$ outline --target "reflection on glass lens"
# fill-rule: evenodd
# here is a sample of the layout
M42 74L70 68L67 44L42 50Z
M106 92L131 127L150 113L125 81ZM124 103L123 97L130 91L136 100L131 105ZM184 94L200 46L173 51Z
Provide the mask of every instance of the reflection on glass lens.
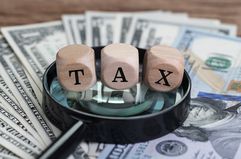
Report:
M107 87L100 82L102 81L97 81L96 85L90 89L82 92L72 92L64 90L56 78L52 82L50 88L50 92L53 97L61 104L66 107L73 108L77 110L83 111L96 114L108 116L131 116L139 114L149 114L161 111L161 110L171 106L180 101L183 95L183 90L180 88L174 91L170 92L159 92L151 90L142 83L138 83L133 87L128 89L122 90L115 90Z

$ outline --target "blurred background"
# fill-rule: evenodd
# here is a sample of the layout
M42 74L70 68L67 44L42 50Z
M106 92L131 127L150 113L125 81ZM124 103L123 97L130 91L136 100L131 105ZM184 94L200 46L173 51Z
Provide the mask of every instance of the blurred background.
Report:
M241 0L181 0L131 0L126 1L118 0L76 0L35 0L36 1L28 0L1 0L0 11L0 25L3 26L11 25L32 23L37 22L41 22L60 19L62 14L75 13L83 13L84 11L91 10L116 11L132 11L155 10L160 9L164 11L180 12L184 12L188 13L190 17L208 18L212 18L219 19L223 22L228 23L234 23L240 26L241 24ZM241 35L240 29L237 34Z

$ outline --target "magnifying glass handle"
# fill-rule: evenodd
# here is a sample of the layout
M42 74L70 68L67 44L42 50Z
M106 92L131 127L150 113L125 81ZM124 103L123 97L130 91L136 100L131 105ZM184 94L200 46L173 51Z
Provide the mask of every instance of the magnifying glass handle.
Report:
M80 142L84 137L84 126L82 121L78 121L77 123L73 125L70 129L61 136L51 145L43 152L39 158L40 159L65 159L73 152Z

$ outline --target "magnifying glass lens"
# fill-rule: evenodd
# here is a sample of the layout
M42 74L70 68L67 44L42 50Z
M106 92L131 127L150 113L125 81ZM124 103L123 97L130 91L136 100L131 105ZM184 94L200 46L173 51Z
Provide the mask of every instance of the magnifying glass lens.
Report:
M109 88L104 85L99 80L91 89L81 92L73 92L65 90L60 84L56 78L54 78L51 84L50 88L50 92L53 97L63 106L86 112L91 113L108 116L131 116L139 114L149 114L161 111L161 110L173 105L182 99L183 95L183 91L181 87L174 91L170 92L159 92L151 90L143 83L138 83L133 87L128 89L122 90L116 90Z

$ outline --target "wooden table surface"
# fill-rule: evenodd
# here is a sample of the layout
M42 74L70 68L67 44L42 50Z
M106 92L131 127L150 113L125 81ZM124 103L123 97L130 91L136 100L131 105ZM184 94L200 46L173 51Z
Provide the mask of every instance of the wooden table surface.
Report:
M160 9L165 11L182 12L187 12L190 16L194 17L209 18L217 18L224 22L237 24L240 29L241 25L241 0L0 0L0 26L14 25L19 24L26 24L30 23L47 21L60 19L62 14L73 13L82 13L87 10L93 10L116 11L130 11L151 10ZM241 35L241 31L239 28L238 31L239 35Z

